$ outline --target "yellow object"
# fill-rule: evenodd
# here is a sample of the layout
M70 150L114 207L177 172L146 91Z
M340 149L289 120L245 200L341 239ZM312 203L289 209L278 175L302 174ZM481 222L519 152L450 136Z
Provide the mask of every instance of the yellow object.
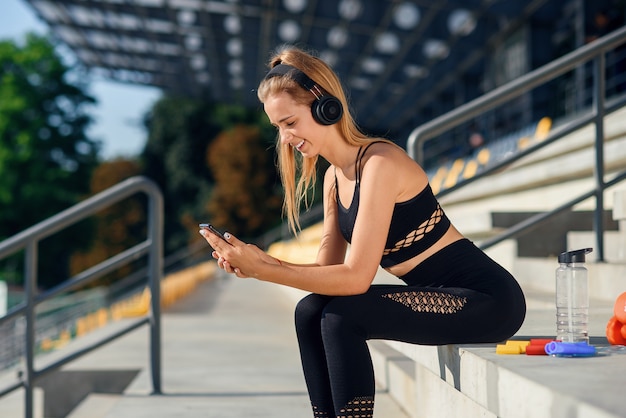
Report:
M465 160L459 158L459 159L455 160L444 182L444 188L450 188L456 185L459 176L462 172L465 165Z
M538 122L534 136L534 139L538 141L542 141L547 137L549 133L551 128L552 122L551 118L547 117L544 117Z
M477 156L477 160L480 164L484 166L485 164L486 166L489 161L490 157L490 152L487 148L483 148L478 154Z
M496 354L523 354L526 352L526 348L530 343L530 341L524 340L507 340L505 344L498 344L496 347Z
M519 150L523 150L527 148L530 144L530 138L526 137L523 137L519 139L517 145Z
M478 164L475 160L472 160L468 161L465 168L463 172L463 177L464 179L468 179L472 177L476 174L478 168Z

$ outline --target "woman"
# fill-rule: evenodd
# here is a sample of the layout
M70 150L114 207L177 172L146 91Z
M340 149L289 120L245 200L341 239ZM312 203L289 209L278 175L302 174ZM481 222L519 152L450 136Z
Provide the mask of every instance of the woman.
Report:
M296 328L304 374L315 417L373 417L375 385L372 366L366 341L370 339L388 339L428 345L499 342L513 336L523 322L526 307L523 294L515 279L468 240L452 225L434 197L423 169L400 148L387 140L369 138L360 132L347 109L347 100L337 76L319 59L297 48L285 47L271 59L269 72L259 85L258 96L270 121L278 130L279 167L285 190L284 210L293 229L298 229L298 210L309 188L315 185L315 165L320 155L330 163L323 182L323 233L316 261L309 265L293 264L275 258L229 234L226 242L207 230L200 231L214 249L213 255L221 268L242 278L250 277L312 292L298 303L295 314ZM379 265L404 281L406 285L371 285Z

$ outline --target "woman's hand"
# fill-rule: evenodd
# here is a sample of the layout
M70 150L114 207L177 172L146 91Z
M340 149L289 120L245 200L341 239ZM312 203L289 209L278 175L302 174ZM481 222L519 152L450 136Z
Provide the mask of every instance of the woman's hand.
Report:
M211 255L217 260L218 266L228 273L233 273L238 277L242 278L253 277L258 277L259 271L264 265L283 265L280 261L262 251L255 245L242 242L232 235L228 233L224 233L225 240L210 231L206 229L201 229L200 233L214 250Z

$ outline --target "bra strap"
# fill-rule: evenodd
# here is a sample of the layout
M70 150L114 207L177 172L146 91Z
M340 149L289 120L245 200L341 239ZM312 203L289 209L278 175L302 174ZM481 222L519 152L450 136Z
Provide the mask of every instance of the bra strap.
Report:
M384 142L382 141L374 141L370 143L365 147L366 148L361 147L358 154L357 155L357 160L355 165L356 175L356 185L360 184L361 173L362 169L362 159L366 152L372 144Z

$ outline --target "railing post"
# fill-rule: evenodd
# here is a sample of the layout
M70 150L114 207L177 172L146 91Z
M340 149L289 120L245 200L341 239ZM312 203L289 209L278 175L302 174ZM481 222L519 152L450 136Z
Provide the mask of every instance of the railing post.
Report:
M161 301L160 288L162 276L163 252L163 199L157 187L153 186L149 192L150 198L150 202L148 219L149 237L151 243L149 255L149 275L151 294L151 312L150 317L151 339L151 370L153 390L153 394L161 394Z
M595 166L594 173L596 193L596 205L594 213L594 228L596 239L596 259L599 263L604 261L604 191L605 187L604 176L604 128L605 106L605 53L600 53L594 61L594 96L595 142Z
M24 271L25 277L25 291L26 303L25 320L26 324L25 349L25 368L23 378L23 382L25 391L24 402L24 408L25 418L33 418L34 390L34 358L35 352L34 348L35 344L35 307L34 300L37 287L37 240L30 240L25 249L25 267Z

